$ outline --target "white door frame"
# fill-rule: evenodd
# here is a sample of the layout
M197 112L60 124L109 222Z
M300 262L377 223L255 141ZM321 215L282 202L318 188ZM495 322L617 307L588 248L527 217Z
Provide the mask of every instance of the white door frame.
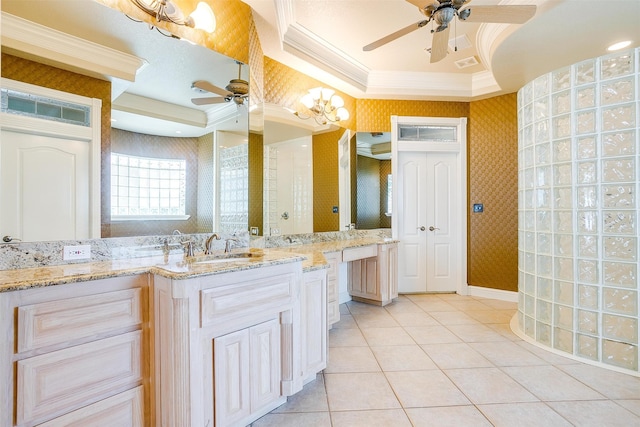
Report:
M7 113L0 113L0 130L7 130L52 137L59 137L85 141L90 144L90 167L89 204L90 208L89 219L90 238L101 238L101 108L102 100L95 98L91 98L42 87L8 79L2 78L0 82L0 87L21 92L87 106L91 108L90 126L88 127Z
M460 270L460 274L456 292L461 295L468 295L467 270L467 214L468 210L467 193L467 121L466 117L458 118L391 116L392 125L391 130L392 135L391 144L392 178L394 185L399 182L398 173L398 152L402 151L409 152L457 152L457 156L460 190L458 203L462 212L459 219L459 225ZM398 141L398 126L403 124L429 126L457 126L457 143L447 142L421 141ZM398 239L398 225L399 215L395 215L399 208L397 191L392 190L392 239Z

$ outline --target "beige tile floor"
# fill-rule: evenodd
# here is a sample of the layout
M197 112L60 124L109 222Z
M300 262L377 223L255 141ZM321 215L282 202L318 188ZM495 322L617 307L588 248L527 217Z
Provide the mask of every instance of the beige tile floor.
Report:
M515 303L458 295L404 295L384 308L353 302L341 305L341 320L329 333L328 365L325 371L282 406L253 423L254 427L275 426L318 427L433 426L518 426L599 426L640 426L640 378L592 366L542 350L523 341L510 331L509 322L517 308Z

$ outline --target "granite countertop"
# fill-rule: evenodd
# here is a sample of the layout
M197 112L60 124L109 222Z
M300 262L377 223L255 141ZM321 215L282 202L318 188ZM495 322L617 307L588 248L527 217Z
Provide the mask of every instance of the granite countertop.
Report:
M178 254L166 257L160 256L122 259L107 261L80 263L0 271L0 292L4 292L115 277L151 273L174 279L185 279L193 277L231 272L263 267L271 265L302 261L303 271L308 271L327 268L327 263L323 254L343 250L349 248L378 244L393 243L392 239L370 238L359 238L304 244L295 244L295 240L291 245L263 249L253 248L244 248L233 250L229 257L246 256L247 260L209 263L185 262L184 257ZM203 256L195 256L194 261L203 260ZM225 256L221 253L216 253L217 256Z

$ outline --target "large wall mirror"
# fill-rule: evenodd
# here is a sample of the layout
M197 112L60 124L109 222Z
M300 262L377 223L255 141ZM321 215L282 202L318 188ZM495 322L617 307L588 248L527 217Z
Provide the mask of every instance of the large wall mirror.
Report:
M356 183L355 223L357 229L391 228L391 204L392 190L391 167L391 132L356 132L356 146L357 152L355 170L356 168Z
M146 64L140 68L134 81L111 77L111 127L108 154L102 153L102 171L110 170L109 174L102 173L101 235L87 237L111 237L164 234L178 230L183 233L248 230L248 101L236 102L202 89L192 88L194 82L203 81L223 90L232 79L248 80L248 66L203 47L180 40L91 0L53 0L41 1L3 0L2 11L70 35L141 58ZM39 57L12 51L6 53L37 62ZM166 198L146 199L147 192L167 194ZM213 98L213 102L193 103L192 98ZM55 240L46 236L26 240ZM43 61L47 65L62 68L59 64Z

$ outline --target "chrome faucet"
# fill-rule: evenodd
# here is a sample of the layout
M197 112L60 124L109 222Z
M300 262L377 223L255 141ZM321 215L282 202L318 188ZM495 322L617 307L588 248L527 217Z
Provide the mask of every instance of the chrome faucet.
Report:
M230 239L226 239L225 246L225 253L230 253L231 249L231 244L235 242L236 244L238 241L238 239L232 238L228 238Z
M206 240L205 245L205 252L204 252L206 255L211 254L211 245L214 239L215 240L219 240L222 238L216 233L214 233Z
M185 257L193 257L194 255L194 245L193 241L190 240L188 241L181 242L184 247L184 251Z

